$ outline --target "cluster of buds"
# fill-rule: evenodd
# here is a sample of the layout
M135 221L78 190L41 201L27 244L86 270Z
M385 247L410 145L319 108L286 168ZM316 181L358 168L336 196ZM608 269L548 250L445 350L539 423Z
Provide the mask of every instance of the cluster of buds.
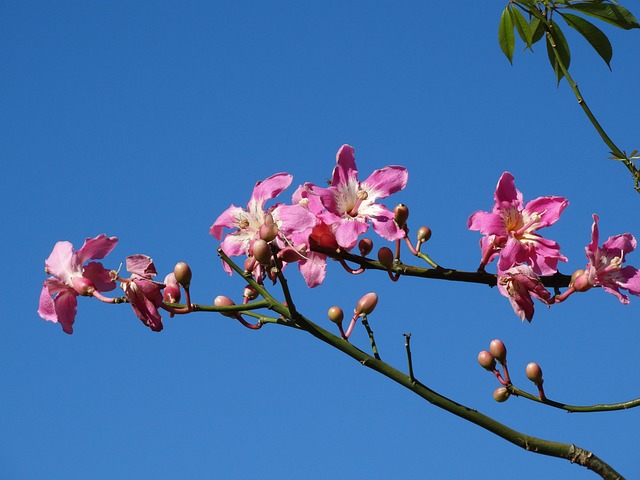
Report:
M350 323L346 331L343 329L344 311L338 306L332 306L328 311L328 316L330 320L337 325L343 339L348 340L358 319L362 317L365 318L374 311L378 301L378 297L376 293L370 292L361 297L356 306Z
M493 393L494 399L499 402L504 402L509 398L513 389L507 366L507 351L506 347L500 339L495 339L490 342L489 350L484 350L479 353L477 358L480 365L486 370L493 373L501 384ZM540 400L544 402L547 401L543 388L542 370L537 363L531 362L526 366L525 373L528 379L532 381L538 389ZM498 369L498 364L502 366L502 374Z
M478 362L484 369L493 373L502 385L495 390L493 395L495 400L499 402L505 402L511 394L507 388L511 383L507 365L507 351L506 347L500 339L495 339L490 342L489 349L479 352L478 357ZM502 366L503 374L497 368L498 364Z

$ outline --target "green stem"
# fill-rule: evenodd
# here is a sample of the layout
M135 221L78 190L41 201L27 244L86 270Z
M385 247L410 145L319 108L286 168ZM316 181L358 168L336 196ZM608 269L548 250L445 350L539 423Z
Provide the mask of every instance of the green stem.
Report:
M591 470L607 480L619 480L623 478L618 472L605 462L592 453L572 444L566 444L546 440L523 434L475 410L453 401L432 390L412 377L401 372L386 363L367 354L343 339L332 334L301 315L300 320L302 328L321 341L343 352L365 366L383 375L406 388L430 403L489 431L515 445L531 452L565 459Z
M506 387L511 394L525 398L543 404L570 412L582 413L587 412L597 412L623 410L640 406L640 398L635 399L623 402L608 404L598 404L587 406L578 406L565 404L547 399L544 401L540 399L540 397L533 395L516 387L512 383Z

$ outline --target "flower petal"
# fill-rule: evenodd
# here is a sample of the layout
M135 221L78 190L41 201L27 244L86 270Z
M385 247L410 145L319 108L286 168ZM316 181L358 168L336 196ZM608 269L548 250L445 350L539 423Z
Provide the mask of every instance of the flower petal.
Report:
M91 262L84 267L83 276L91 281L97 291L102 292L110 291L116 288L116 283L111 278L109 270L105 269L100 262Z
M228 209L223 212L214 222L209 231L210 235L221 241L224 228L237 228L240 220L242 217L247 215L244 209L231 205Z
M292 175L283 172L272 175L263 181L258 181L255 186L251 197L247 205L250 213L255 210L262 210L266 201L276 197L290 185L293 179Z
M117 237L108 237L104 234L100 234L94 238L86 238L84 244L76 253L79 265L83 265L88 259L99 259L103 258L111 252L115 247L118 241Z
M82 264L77 264L77 259L73 253L73 245L67 241L58 241L55 245L50 255L45 261L45 265L48 272L52 274L63 282L68 284L73 273L80 273Z
M347 184L351 181L357 181L357 174L358 172L356 166L354 152L354 148L349 145L345 144L338 150L336 157L336 162L337 164L333 171L331 185L334 187L341 185Z
M541 217L535 228L541 228L549 226L556 222L560 217L563 210L568 206L569 202L564 197L556 196L546 196L529 201L522 212L528 215L537 214Z
M374 171L366 180L361 183L362 188L369 193L369 197L373 199L380 198L385 198L394 193L405 188L408 180L408 172L406 168L399 166L388 166Z
M367 231L369 227L367 223L363 222L351 217L347 216L341 219L336 225L335 230L335 237L338 244L345 249L349 250L355 246L358 240L358 236Z
M77 309L77 294L71 290L67 290L58 294L54 300L55 308L58 322L60 323L65 333L69 334L73 334L73 324L75 320Z

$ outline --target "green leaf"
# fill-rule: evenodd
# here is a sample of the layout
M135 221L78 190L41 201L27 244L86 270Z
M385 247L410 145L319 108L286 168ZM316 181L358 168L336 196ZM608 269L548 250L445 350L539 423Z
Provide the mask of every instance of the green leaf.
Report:
M550 28L551 32L547 34L547 51L551 65L556 75L558 86L564 75L563 70L560 65L560 61L567 71L568 71L570 63L570 53L569 46L564 35L559 27L555 22L549 21Z
M531 20L529 27L532 34L531 42L534 44L538 42L544 35L545 31L544 29L544 25L539 19L534 17Z
M513 54L515 47L515 38L513 30L514 28L508 5L502 13L499 25L498 38L501 49L512 65Z
M581 2L567 5L566 9L572 9L593 17L597 18L620 28L627 30L634 28L640 28L640 25L633 15L625 8L617 4L604 3L600 2Z
M531 49L532 45L532 33L530 29L529 24L518 8L510 8L509 10L511 13L513 23L521 39L526 43L527 47Z
M612 57L612 46L606 35L598 28L594 25L581 17L575 15L564 13L560 13L568 25L580 33L592 46L605 62L611 70L610 62Z

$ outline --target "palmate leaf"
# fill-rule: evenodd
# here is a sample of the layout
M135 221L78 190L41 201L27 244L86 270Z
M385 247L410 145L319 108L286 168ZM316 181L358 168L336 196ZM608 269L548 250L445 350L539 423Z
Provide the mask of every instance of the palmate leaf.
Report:
M556 51L560 59L560 60L567 71L569 69L570 61L570 53L569 46L564 35L558 25L554 21L549 21L551 34L547 34L547 51L551 65L554 70L558 84L564 76L562 69L556 56Z
M627 30L635 28L640 28L640 25L633 15L625 8L617 4L590 1L590 2L570 3L566 5L566 9L572 9L607 22L617 27Z
M560 13L568 25L580 33L592 46L605 62L611 70L610 62L612 57L612 46L606 35L598 28L590 22L576 15L565 13Z
M511 15L509 9L509 5L503 10L499 24L498 39L501 49L512 65L513 54L515 47L515 42L514 27Z

